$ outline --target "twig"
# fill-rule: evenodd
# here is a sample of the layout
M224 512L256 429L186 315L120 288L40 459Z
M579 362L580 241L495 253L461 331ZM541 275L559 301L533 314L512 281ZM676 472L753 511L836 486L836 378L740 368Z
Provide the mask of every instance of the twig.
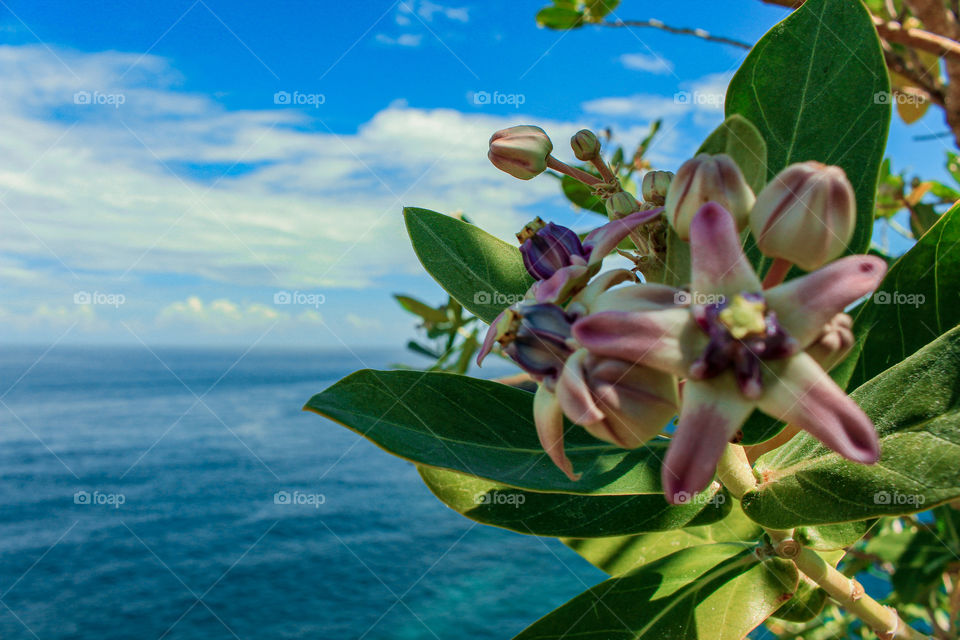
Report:
M601 26L610 27L624 27L653 28L675 34L693 36L709 41L737 47L748 50L753 46L746 42L731 38L711 34L705 30L697 28L674 27L667 25L660 21L655 19L647 20L617 20L600 22L594 23Z

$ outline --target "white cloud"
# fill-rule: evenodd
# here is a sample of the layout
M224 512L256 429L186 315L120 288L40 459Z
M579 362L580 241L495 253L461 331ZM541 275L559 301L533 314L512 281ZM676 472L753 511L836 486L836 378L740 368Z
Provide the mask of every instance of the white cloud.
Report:
M688 111L688 106L678 102L675 98L648 94L637 94L630 96L624 96L597 98L583 103L582 107L586 112L606 116L653 119L681 115Z
M345 318L346 322L353 328L361 330L373 330L382 328L382 322L377 318L363 316L353 313L348 313Z
M406 0L399 4L397 19L399 24L400 19L410 14L415 13L423 20L427 22L432 22L438 14L448 20L464 23L469 22L469 10L465 7L451 7L425 0L418 1L414 0Z
M161 310L156 319L157 327L175 327L179 329L219 334L248 334L252 331L266 331L279 325L321 325L323 321L322 315L314 309L309 309L287 312L263 304L253 303L242 304L223 298L213 300L207 303L197 296L191 296L184 300L173 302Z
M648 55L637 53L622 54L619 58L621 65L627 69L646 72L663 75L672 73L674 68L672 62L658 55Z
M376 35L376 40L382 44L409 47L419 47L422 41L422 34L402 34L395 38L389 36L385 34L381 33Z

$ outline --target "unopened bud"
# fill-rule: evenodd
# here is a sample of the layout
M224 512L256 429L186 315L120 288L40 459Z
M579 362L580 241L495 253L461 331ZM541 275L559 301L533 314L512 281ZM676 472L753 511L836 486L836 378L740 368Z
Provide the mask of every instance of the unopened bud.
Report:
M746 227L750 211L754 204L755 197L735 161L726 154L713 155L700 154L682 165L671 182L665 202L666 213L668 220L681 239L688 240L691 221L702 206L710 201L719 204L733 216L739 231Z
M788 166L775 177L760 193L750 217L750 226L759 248L767 256L785 259L807 271L817 269L843 253L853 233L856 222L856 204L854 191L842 168L809 161Z
M591 131L585 129L577 132L571 139L571 146L576 157L582 161L590 161L594 159L599 155L601 146L597 136Z
M609 220L616 220L624 217L641 209L640 203L638 203L635 197L629 193L621 191L612 195L605 200L605 207Z
M547 167L547 159L552 151L553 145L546 133L541 128L530 125L520 125L498 131L490 138L488 157L494 166L511 175L520 179L528 180L542 173Z
M522 243L520 249L524 264L531 276L539 280L546 280L559 270L576 262L585 265L589 254L583 247L579 237L573 230L551 222L545 224L538 218L526 226L517 236Z
M644 175L642 182L641 193L645 202L658 206L663 206L674 174L668 171L651 171Z

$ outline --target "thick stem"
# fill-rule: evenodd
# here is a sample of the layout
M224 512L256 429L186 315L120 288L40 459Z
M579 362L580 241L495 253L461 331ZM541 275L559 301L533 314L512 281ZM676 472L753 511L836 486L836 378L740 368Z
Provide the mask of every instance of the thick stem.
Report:
M735 444L728 444L723 453L717 467L718 479L734 497L740 500L746 492L756 488L757 481L743 447Z
M866 624L883 640L892 640L896 638L905 638L913 640L925 639L929 640L928 636L922 634L905 624L900 618L896 610L882 605L864 592L862 586L846 577L823 559L819 554L808 548L802 548L796 556L792 559L800 571L819 585L843 608L856 616Z
M575 179L589 186L601 184L602 180L586 172L566 164L551 155L547 157L547 166L552 169Z
M763 281L762 286L764 290L769 289L783 282L793 263L781 258L775 258Z

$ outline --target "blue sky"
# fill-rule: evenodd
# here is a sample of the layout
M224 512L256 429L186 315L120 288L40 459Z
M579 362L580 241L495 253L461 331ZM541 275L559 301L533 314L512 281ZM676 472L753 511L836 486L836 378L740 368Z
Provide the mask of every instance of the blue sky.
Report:
M402 228L401 206L420 206L447 213L462 210L481 226L506 239L535 214L584 228L590 221L569 209L548 177L522 183L494 170L485 159L486 140L495 129L519 123L536 123L550 131L562 158L564 141L580 127L610 126L627 147L638 142L653 119L664 118L665 128L650 157L661 168L674 169L722 118L722 90L746 53L739 49L655 31L589 28L567 33L535 28L534 16L541 2L434 2L410 0L340 3L298 1L265 3L213 0L104 2L0 1L0 64L4 93L0 101L0 272L2 341L35 343L294 344L315 347L397 345L412 334L415 322L392 303L391 292L404 292L438 303L445 296L420 269ZM702 28L753 42L787 13L758 1L742 0L732 12L725 3L624 1L617 16ZM915 142L912 137L944 131L940 113L934 110L912 128L895 123L888 151L901 167L940 177L947 140ZM714 104L680 105L672 97L680 90L718 97ZM276 304L275 295L299 291L301 304Z

